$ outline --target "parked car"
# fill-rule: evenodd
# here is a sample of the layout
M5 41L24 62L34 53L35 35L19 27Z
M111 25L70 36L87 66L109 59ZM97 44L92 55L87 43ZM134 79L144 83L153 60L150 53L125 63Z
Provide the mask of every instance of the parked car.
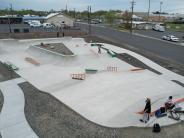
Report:
M173 35L165 35L167 36L163 36L162 39L165 40L169 41L178 42L179 40L180 39L176 37Z
M91 22L93 24L99 24L103 22L99 19L92 19Z
M27 21L27 22L30 26L31 27L41 27L43 25L39 22L41 21L34 20L32 21Z
M44 23L42 24L43 28L53 28L55 26L50 23Z
M162 24L157 24L151 28L156 31L163 32L165 31L165 26Z

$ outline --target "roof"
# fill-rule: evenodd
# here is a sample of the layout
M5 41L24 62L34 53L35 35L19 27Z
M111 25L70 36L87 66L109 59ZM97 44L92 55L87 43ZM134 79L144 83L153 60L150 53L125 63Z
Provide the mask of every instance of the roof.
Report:
M48 19L60 14L61 13L51 13L44 18L47 19Z
M143 18L136 15L132 15L134 16L132 18L137 19L141 19Z
M149 14L146 12L134 12L135 15L139 17L145 17Z
M44 20L46 18L42 16L24 16L23 19L26 20Z
M17 18L22 19L22 17L17 17L5 16L0 16L1 19L4 18L2 19L7 18L13 19L11 18L15 19L19 19Z

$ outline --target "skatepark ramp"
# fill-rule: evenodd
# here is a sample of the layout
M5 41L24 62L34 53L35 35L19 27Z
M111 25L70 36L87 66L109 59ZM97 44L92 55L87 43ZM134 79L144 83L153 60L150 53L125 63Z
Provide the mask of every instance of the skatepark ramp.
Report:
M40 63L34 59L29 57L26 57L25 60L30 63L35 65L38 66L40 65Z
M75 58L75 56L67 56L53 52L39 48L35 46L30 46L26 51L30 56L37 59L38 61L39 59L39 62L43 64L52 63L64 63L62 64L66 63L64 64L71 62L73 62Z

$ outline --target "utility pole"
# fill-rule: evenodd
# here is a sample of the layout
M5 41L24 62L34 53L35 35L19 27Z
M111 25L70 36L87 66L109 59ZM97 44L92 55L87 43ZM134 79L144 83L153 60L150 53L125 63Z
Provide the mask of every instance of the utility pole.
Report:
M65 12L68 13L68 7L66 3L66 7Z
M13 11L12 4L10 4L10 11L13 18Z
M11 26L11 21L10 16L9 14L8 19L9 31L9 33L12 33ZM10 4L10 12L13 18L12 5L13 4Z
M131 24L130 31L132 35L133 27L133 18L134 10L134 6L136 2L134 0L132 1L131 2Z
M91 34L91 6L88 6L88 23L89 27L87 28L89 29L88 32L90 36Z
M163 2L161 0L160 4L160 8L159 17L159 23L161 18L162 6Z
M147 22L149 22L150 10L150 0L149 1L148 9Z
M74 20L76 17L76 11L74 7Z

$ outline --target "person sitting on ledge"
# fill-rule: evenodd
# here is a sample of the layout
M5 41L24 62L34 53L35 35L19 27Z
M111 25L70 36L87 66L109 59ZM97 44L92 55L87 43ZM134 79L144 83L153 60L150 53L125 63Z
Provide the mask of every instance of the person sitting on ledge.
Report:
M168 110L172 110L175 106L175 105L172 100L173 98L174 97L170 96L169 97L165 104L166 112Z

